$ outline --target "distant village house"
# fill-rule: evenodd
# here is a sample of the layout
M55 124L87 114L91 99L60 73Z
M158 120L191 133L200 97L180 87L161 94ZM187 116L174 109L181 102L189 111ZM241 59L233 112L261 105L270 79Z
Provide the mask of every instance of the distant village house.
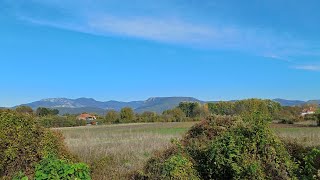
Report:
M92 121L96 120L96 116L85 113L82 114L78 116L77 115L77 120L81 120Z
M316 108L314 107L309 107L307 108L306 108L302 111L301 116L307 116L305 115L315 114Z

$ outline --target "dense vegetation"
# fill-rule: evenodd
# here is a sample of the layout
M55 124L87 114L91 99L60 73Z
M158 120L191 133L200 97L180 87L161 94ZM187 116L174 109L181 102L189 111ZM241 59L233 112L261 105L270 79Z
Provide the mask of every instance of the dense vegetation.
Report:
M317 121L320 126L320 112L315 114L310 114L303 117L301 116L301 112L305 109L307 109L313 106L316 110L317 105L313 105L295 106L291 107L287 106L282 106L278 103L272 100L250 99L231 102L232 101L224 102L218 102L202 104L195 102L182 102L175 108L163 111L162 114L147 111L142 113L135 113L133 109L129 107L122 108L119 112L114 110L107 111L105 117L97 114L93 114L97 119L98 124L134 123L141 122L175 122L198 121L212 115L232 115L245 116L255 112L259 112L269 120L275 120L283 123L292 124L299 121L310 120ZM62 116L58 115L59 111L55 109L50 109L41 107L34 111L29 107L25 106L16 107L16 111L23 114L34 114L43 127L64 127L83 126L88 123L84 120L77 120L77 115L66 114Z
M176 108L164 111L161 115L153 112L135 113L130 107L125 107L119 112L111 110L104 117L96 115L98 124L149 122L173 122L196 121L200 122L192 127L181 140L174 140L171 147L157 153L149 160L141 171L137 171L132 175L132 179L320 179L320 147L308 147L279 138L273 134L269 127L270 122L276 120L281 123L293 123L298 121L309 120L316 121L320 126L320 111L302 116L301 112L305 109L314 109L318 107L311 105L296 107L282 107L279 103L269 100L249 99L235 102L219 102L203 104L195 102L181 102ZM86 120L77 120L77 115L59 115L59 110L44 108L39 108L35 111L28 106L21 106L13 110L0 110L0 178L9 179L91 179L89 166L83 163L79 163L78 159L70 153L64 144L64 139L60 133L46 128L57 127L83 126L87 124ZM96 173L99 168L98 164L105 159L109 161L110 157L105 156L101 159L97 158L90 166L95 168L92 172Z
M58 171L65 168L67 164L72 164L78 160L71 154L69 152L64 144L63 136L58 132L43 128L33 116L28 114L22 114L15 111L7 110L0 110L0 176L3 179L10 179L14 177L18 179L22 178L27 179L27 177L31 178L34 176L39 178L36 179L47 179L43 177L49 175L40 175L47 168L44 164L45 159L48 157L54 157L62 162L54 167ZM90 172L85 168L72 172L74 173L68 172L68 176L72 177L76 177L80 179L84 179L76 173L83 173ZM55 177L58 177L56 173Z
M237 116L214 116L209 118L194 126L189 130L181 141L175 141L171 147L163 151L157 152L147 163L142 171L139 171L133 175L133 179L280 179L319 179L319 170L320 150L316 148L307 151L302 147L286 145L272 133L264 116L259 113L241 117ZM290 148L289 152L286 148Z

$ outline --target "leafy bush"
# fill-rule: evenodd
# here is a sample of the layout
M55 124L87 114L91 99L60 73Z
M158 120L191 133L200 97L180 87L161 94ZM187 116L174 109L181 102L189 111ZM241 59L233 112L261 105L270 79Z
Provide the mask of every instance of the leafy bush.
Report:
M262 127L257 126L257 127L245 124L242 124L232 128L224 134L211 142L206 152L209 158L206 158L204 163L199 164L199 168L205 178L224 179L264 179L268 178L277 179L288 179L294 177L293 172L295 168L294 164L291 160L289 155L280 141L267 130Z
M40 161L37 165L35 171L35 179L38 180L53 180L58 179L73 180L77 179L84 180L91 180L89 167L85 164L81 163L73 164L75 163L70 163L65 160L58 159L54 156L50 155Z
M252 115L258 112L266 117L270 117L265 119L265 120L272 119L277 119L282 108L280 104L276 102L271 100L253 99L244 99L246 100L241 100L233 102L222 102L208 103L208 107L210 112L215 115L236 115L244 117Z
M307 180L312 179L320 179L320 147L306 147L292 140L284 139L283 140L283 141L288 151L295 163L299 165L299 169L296 172L297 176L301 179Z
M302 169L302 179L320 179L320 150L315 148L313 149L307 153L303 160L304 160L304 166Z
M58 132L54 132L44 128L40 126L37 122L33 117L29 115L25 115L9 110L4 110L0 112L0 177L9 178L14 176L18 171L25 172L29 176L33 174L34 168L37 163L44 157L49 154L54 154L58 157L64 159L69 159L76 160L69 152L63 143L63 136Z
M316 114L308 114L304 116L304 120L309 121L316 121L317 119L317 118Z
M281 118L279 122L281 124L294 124L294 120L292 119L285 118Z
M165 151L156 153L147 163L143 172L138 172L134 179L168 179L177 178L184 179L186 174L190 177L204 179L296 179L297 166L291 159L283 144L270 130L263 116L256 114L256 117L251 116L242 119L238 117L226 116L214 116L209 118L194 126L189 130L181 141ZM178 175L174 174L179 171Z
M22 171L18 171L20 172L16 173L12 179L13 180L28 180L29 179Z
M75 116L46 116L44 117L39 117L38 120L42 126L47 128L58 127L71 127L80 126L84 126L87 124L85 120L77 120Z
M180 154L178 154L172 156L163 163L162 172L162 179L188 179L193 180L198 179L196 170L194 170L193 165L193 163L186 157Z
M316 112L315 117L317 124L317 126L320 126L320 110L319 108Z
M173 146L163 151L159 151L155 153L155 156L150 159L144 169L144 171L139 171L134 174L132 178L135 179L155 179L153 180L160 179L187 179L194 180L199 179L198 175L196 171L193 166L194 166L188 155L179 150L178 146Z

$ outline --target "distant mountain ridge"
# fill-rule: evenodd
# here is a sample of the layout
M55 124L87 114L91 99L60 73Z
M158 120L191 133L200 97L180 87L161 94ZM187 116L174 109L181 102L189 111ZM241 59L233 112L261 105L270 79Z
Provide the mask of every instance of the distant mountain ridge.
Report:
M130 107L135 110L135 112L153 111L154 112L161 113L165 110L175 108L180 102L187 101L198 102L202 103L205 102L191 97L154 97L148 99L144 101L133 101L129 102L113 101L108 101L104 102L100 101L96 101L95 99L89 98L67 99L69 98L52 98L44 99L30 103L26 104L21 104L24 105L29 106L34 109L41 107L54 108L59 110L61 114L69 113L72 114L76 114L84 112L94 112L100 114L104 113L108 110L114 110L118 111L125 107Z
M113 101L98 101L92 98L80 98L76 99L60 98L52 98L44 99L26 104L21 104L24 105L29 106L35 109L39 107L55 108L59 110L61 114L69 113L70 114L78 114L84 112L90 112L100 114L104 114L108 110L114 110L118 111L125 107L130 107L135 110L135 112L153 111L154 112L161 113L165 110L174 108L181 102L185 101L194 102L204 103L209 102L218 102L216 101L202 101L198 99L191 97L153 97L143 101L133 101L129 102ZM279 103L284 106L293 106L305 104L312 103L320 104L320 100L301 101L299 100L274 99L273 99L275 101Z
M277 98L278 99L273 99L273 101L275 101L279 103L283 106L292 106L301 105L306 103L305 101L297 100L289 100Z

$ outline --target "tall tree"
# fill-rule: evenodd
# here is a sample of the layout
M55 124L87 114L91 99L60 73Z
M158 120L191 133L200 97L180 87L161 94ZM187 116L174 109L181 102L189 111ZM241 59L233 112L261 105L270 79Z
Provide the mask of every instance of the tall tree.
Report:
M118 112L114 110L109 110L111 111L108 111L105 117L105 122L108 123L113 123L118 122L120 117Z
M186 114L179 108L175 108L173 109L164 111L163 114L163 116L168 120L166 121L177 122L181 122L185 120L186 116Z
M133 110L131 110L133 109L129 107L125 107L121 109L120 114L120 118L121 122L134 122L135 115Z
M219 102L213 103L208 103L208 106L210 113L217 115L233 115L235 114L234 109L235 109L234 107L235 103L234 102L230 102L223 101Z
M186 116L191 118L198 117L200 114L199 109L201 106L201 104L197 102L180 102L178 108L181 109L186 115Z
M317 110L315 114L317 121L317 125L320 126L320 109L317 109Z
M41 117L45 116L54 115L52 116L57 115L59 114L59 110L55 109L51 109L43 107L39 107L38 109L37 107L36 114L36 115Z
M18 113L29 114L33 114L33 109L31 107L27 106L20 106L15 109Z

